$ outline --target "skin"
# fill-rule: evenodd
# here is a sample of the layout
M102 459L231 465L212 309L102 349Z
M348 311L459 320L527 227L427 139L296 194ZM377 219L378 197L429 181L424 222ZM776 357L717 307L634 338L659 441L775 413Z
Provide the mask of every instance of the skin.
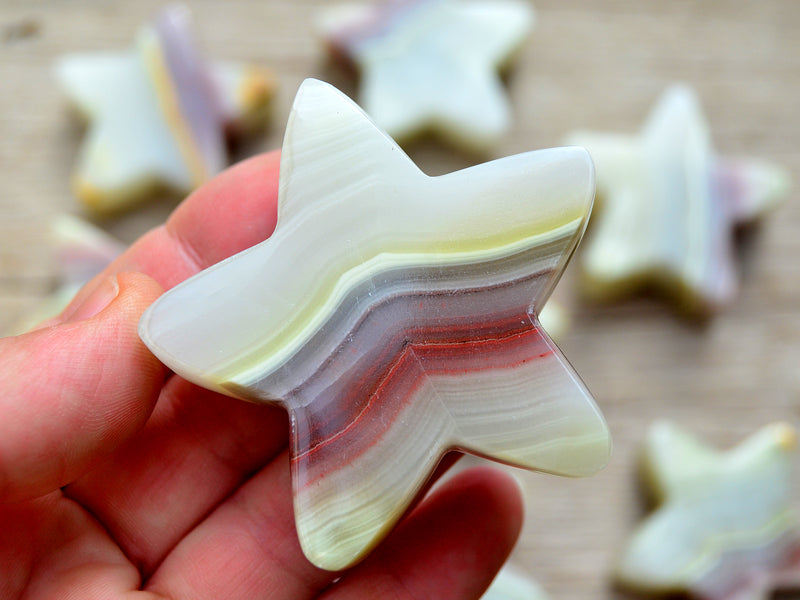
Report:
M140 341L136 327L143 310L164 291L200 270L269 236L275 227L279 155L273 152L240 163L197 190L178 208L165 225L152 230L84 288L63 314L25 335L0 339L0 536L0 598L257 598L304 599L409 598L472 599L480 597L509 553L521 528L522 507L519 489L506 474L487 468L470 469L448 480L415 507L388 538L360 564L341 574L313 568L300 551L293 520L287 445L287 415L278 408L241 402L201 389L168 372Z

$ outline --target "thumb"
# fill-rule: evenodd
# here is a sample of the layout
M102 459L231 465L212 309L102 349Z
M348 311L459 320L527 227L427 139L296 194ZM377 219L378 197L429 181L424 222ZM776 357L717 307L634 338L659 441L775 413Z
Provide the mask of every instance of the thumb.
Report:
M11 501L39 496L69 483L88 470L94 460L113 450L143 426L156 402L165 374L165 368L146 348L137 335L138 320L142 313L161 293L161 287L146 275L124 273L98 281L88 295L82 295L65 310L59 323L19 336L0 339L0 501Z

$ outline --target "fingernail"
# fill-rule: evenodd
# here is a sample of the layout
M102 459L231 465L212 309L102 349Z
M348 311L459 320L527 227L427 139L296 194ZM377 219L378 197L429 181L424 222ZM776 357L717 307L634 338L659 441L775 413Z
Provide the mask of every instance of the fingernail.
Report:
M101 281L88 297L83 300L71 313L65 316L64 320L71 322L88 319L98 314L108 306L117 296L119 292L119 285L116 276L110 276Z

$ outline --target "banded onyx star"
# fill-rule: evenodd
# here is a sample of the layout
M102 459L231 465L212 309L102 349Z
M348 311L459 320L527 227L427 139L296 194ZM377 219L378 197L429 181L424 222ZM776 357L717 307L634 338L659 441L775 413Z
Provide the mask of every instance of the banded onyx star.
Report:
M498 70L506 66L532 29L534 18L533 8L526 0L389 0L382 3L348 4L327 10L320 19L320 28L334 54L355 65L360 73L359 102L380 127L398 141L429 131L468 148L483 150L497 142L510 126L511 111Z
M537 316L583 233L593 199L593 166L585 149L562 148L517 155L438 177L427 177L353 102L328 84L309 79L300 87L288 123L281 157L278 220L274 234L264 242L210 268L164 294L143 316L139 333L153 352L174 371L199 385L247 400L280 404L291 416L291 453L297 530L305 554L317 566L336 571L356 562L382 538L407 509L445 453L454 448L520 467L573 476L591 475L606 463L610 448L608 429L586 387L538 322Z
M100 213L121 210L140 200L161 185L185 194L224 168L227 163L226 135L240 133L255 126L263 118L274 87L271 77L265 72L252 66L229 62L207 62L196 44L189 13L184 7L175 5L165 8L152 23L140 28L133 48L126 52L79 53L62 56L56 64L56 75L68 99L89 123L73 182L74 193L91 209Z
M690 314L708 314L734 299L737 287L733 233L737 226L755 219L774 206L788 188L788 176L781 169L762 161L719 157L714 153L708 126L694 92L686 86L676 85L667 90L638 135L597 134L589 132L576 132L568 138L568 142L585 146L591 154L597 169L598 197L601 205L596 214L592 232L583 251L582 264L587 290L593 296L605 299L614 298L650 286L673 298Z
M645 478L658 504L656 511L642 523L628 544L617 567L617 579L628 587L645 591L663 593L683 592L707 600L767 600L775 590L800 589L800 524L791 509L790 476L796 451L796 432L789 424L781 423L766 426L731 451L721 452L707 446L673 424L659 421L650 430L645 444L643 465Z

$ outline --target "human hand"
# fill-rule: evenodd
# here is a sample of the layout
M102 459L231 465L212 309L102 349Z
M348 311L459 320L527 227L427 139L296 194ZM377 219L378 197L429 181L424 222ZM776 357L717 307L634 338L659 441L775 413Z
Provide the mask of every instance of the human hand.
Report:
M275 227L279 154L271 153L238 164L196 191L177 209L165 226L152 230L84 288L62 315L27 335L0 339L0 598L124 598L144 590L149 597L249 599L352 598L478 598L506 558L521 527L521 499L517 487L505 474L486 468L470 469L446 482L419 504L369 557L343 574L316 569L302 554L294 526L288 456L288 419L280 408L237 401L197 387L166 370L141 342L136 332L140 315L160 294L196 272L268 237Z

